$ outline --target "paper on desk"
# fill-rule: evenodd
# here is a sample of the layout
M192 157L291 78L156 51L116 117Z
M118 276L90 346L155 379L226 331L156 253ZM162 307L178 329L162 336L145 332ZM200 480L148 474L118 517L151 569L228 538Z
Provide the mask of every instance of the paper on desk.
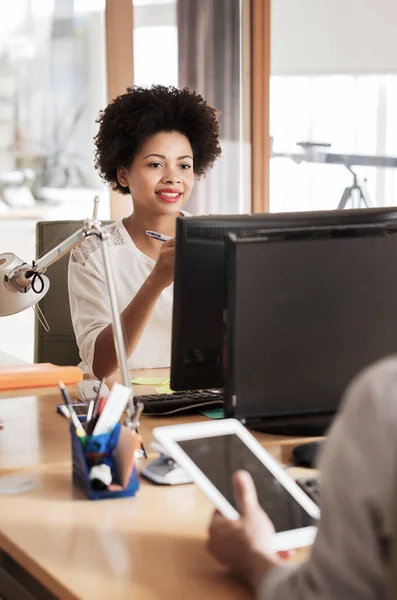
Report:
M170 382L170 378L164 377L138 377L130 381L133 384L143 385L158 386L164 386L164 385L169 383Z
M169 384L168 384L157 387L156 388L156 392L160 394L171 394L174 392L169 386Z

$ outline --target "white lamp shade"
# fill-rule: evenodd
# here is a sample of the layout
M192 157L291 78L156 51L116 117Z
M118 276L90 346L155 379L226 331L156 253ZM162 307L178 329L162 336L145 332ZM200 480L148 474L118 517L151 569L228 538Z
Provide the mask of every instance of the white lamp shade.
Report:
M6 286L5 277L11 273L16 267L21 265L24 261L12 253L4 253L0 255L0 316L6 316L14 314L24 310L29 307L37 303L40 299L44 297L48 290L50 285L49 279L45 276L41 274L44 284L42 292L37 293L30 289L26 293L11 290Z

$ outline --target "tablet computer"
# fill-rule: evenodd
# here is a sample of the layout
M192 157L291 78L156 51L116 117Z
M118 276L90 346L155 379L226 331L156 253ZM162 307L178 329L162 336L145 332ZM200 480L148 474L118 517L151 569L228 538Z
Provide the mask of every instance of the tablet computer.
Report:
M232 485L232 476L238 470L243 469L248 471L254 480L260 504L275 526L274 551L290 549L312 544L316 533L316 523L320 515L319 508L303 491L288 474L237 419L226 419L221 421L202 422L154 428L153 434L170 456L184 469L224 516L230 519L238 519L239 515L236 509Z

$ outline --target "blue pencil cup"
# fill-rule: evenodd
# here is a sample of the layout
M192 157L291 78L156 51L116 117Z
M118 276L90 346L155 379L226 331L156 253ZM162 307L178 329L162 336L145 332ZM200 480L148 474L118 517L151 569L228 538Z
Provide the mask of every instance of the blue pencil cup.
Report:
M127 483L119 489L115 490L103 489L105 490L97 490L93 488L89 479L89 474L90 468L87 463L87 459L81 442L79 438L76 434L75 428L72 424L70 428L72 447L72 463L73 481L84 493L89 499L94 500L127 497L134 496L139 488L139 482L135 463ZM119 425L120 431L120 436L117 435L117 443L116 447L111 448L110 452L103 454L104 460L102 461L107 463L111 466L112 472L117 471L116 457L118 444L122 443L121 438L131 433L126 427ZM125 453L133 451L129 445L129 447L124 444L122 449ZM126 456L127 460L121 461L125 464L129 462ZM119 474L120 482L123 474Z

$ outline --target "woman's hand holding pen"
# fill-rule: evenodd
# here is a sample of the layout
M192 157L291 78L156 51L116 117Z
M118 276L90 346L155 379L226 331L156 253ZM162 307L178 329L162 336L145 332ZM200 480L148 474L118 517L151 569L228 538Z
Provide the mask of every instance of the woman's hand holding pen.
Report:
M161 243L160 252L152 271L121 315L126 335L125 339L126 343L127 357L133 353L140 339L158 300L163 290L173 282L174 272L175 240L171 239ZM113 331L111 323L100 332L96 340L93 367L93 371L98 378L109 377L116 369L118 365L117 356L114 348Z
M169 241L162 243L159 256L154 267L150 277L157 283L162 290L171 285L174 279L174 270L175 248L175 238L169 239Z

